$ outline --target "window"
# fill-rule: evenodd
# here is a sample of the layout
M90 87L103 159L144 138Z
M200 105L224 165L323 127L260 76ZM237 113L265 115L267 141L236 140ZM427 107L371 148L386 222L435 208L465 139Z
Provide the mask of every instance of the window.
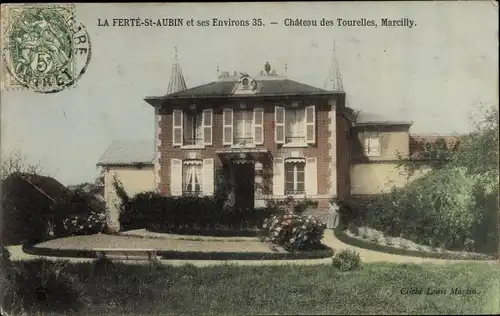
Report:
M201 194L202 190L201 176L202 174L202 164L183 164L183 195L197 195Z
M370 157L376 156L380 156L381 153L380 148L380 137L378 133L365 133L364 136L364 155Z
M300 148L304 145L315 144L316 140L315 123L316 125L315 111L315 107L314 105L303 107L295 106L290 107L275 106L275 140L277 144L290 144L290 146L299 145Z
M304 194L305 192L305 163L285 163L285 195Z
M202 112L184 112L184 124L183 137L184 135L183 145L203 145L203 129Z
M234 111L234 131L233 144L238 145L244 145L253 144L253 111L243 110Z
M305 123L305 112L304 108L287 108L285 111L285 143L305 143L305 135L304 131Z

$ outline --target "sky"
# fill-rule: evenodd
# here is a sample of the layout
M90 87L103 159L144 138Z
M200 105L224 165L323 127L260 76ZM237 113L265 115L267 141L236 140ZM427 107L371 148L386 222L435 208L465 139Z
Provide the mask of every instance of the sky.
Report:
M410 133L445 134L470 132L469 116L482 104L498 106L498 5L491 1L472 2L393 2L277 3L137 4L77 4L75 10L77 20L86 26L92 45L92 56L87 70L74 87L54 94L42 94L27 90L3 90L1 96L1 144L2 156L19 149L26 157L28 163L40 162L44 173L68 185L93 180L98 173L96 164L113 139L154 139L154 109L143 100L145 96L160 96L166 93L174 57L174 46L178 51L178 57L188 88L217 80L217 65L221 71L259 73L267 60L280 75L287 65L286 77L323 89L332 58L332 42L336 42L336 54L349 104L353 109L414 121ZM98 19L128 18L157 19L167 17L201 20L228 19L237 20L259 18L267 25L261 27L104 27L98 26ZM288 27L284 25L285 18L322 19L373 19L379 27ZM412 27L381 27L381 18L397 19L408 18L417 24Z

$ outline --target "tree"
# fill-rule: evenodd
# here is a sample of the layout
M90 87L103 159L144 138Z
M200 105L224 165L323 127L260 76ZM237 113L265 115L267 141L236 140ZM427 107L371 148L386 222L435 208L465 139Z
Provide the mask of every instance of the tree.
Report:
M2 157L0 161L0 181L2 181L8 177L13 174L20 173L25 173L39 175L42 171L41 165L39 161L37 164L31 164L27 163L27 159L25 155L22 154L20 150L15 150L7 155Z
M453 159L452 163L458 167L465 167L470 174L480 174L487 173L498 176L499 156L499 116L498 107L492 106L488 107L481 104L477 114L471 118L475 130L461 139L461 145Z

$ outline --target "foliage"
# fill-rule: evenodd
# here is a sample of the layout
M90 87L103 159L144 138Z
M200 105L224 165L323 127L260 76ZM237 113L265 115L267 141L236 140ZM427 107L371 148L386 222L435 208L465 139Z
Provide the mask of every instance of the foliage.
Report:
M35 174L41 174L42 170L40 162L36 164L28 164L26 156L22 154L20 150L15 150L6 155L3 155L0 164L0 181L2 181L12 174L20 173Z
M356 251L349 249L345 249L333 255L332 262L333 266L343 272L356 270L360 269L361 265L361 259L359 255Z
M77 215L66 218L62 222L63 232L56 234L60 236L59 234L66 236L79 235L87 235L96 234L102 232L105 226L106 222L106 215L101 212L95 212L91 211L88 215Z
M228 209L224 209L223 205L225 200L224 195L206 196L201 197L193 196L166 197L161 195L156 192L146 192L140 193L131 198L126 193L117 181L115 182L118 194L122 200L119 207L120 211L120 221L122 229L127 230L147 227L151 225L156 225L162 227L167 230L183 228L198 229L228 228L237 229L250 229L259 227L264 219L281 211L274 208Z
M452 163L454 166L466 168L469 174L489 174L494 178L498 176L499 152L499 119L498 106L487 107L482 105L471 119L472 123L475 127L474 131L461 139L461 144L457 153L453 158Z
M399 236L402 232L409 240L435 247L443 247L447 249L458 249L488 253L494 253L498 245L498 216L499 210L498 199L499 193L498 152L498 107L487 108L482 107L474 122L475 130L467 135L459 138L460 147L446 150L444 139L426 146L423 155L424 160L400 160L401 164L409 176L424 166L431 170L404 188L394 189L388 194L380 195L370 202L367 220L367 225L393 236Z
M414 156L405 155L399 152L396 155L398 159L398 163L397 168L402 169L402 173L408 178L410 178L418 172L428 169L437 170L443 168L448 165L453 158L457 150L459 142L455 143L453 147L450 148L444 138L440 137L433 141L421 141L419 145L423 148Z
M402 233L414 242L434 246L443 244L450 249L462 249L465 239L470 237L475 218L470 211L473 201L473 180L465 174L465 170L454 168L437 170L423 176L404 188L394 190L390 194L382 196L373 202L367 219L369 226L392 236L398 236Z
M261 234L266 240L281 246L288 251L295 251L316 249L321 243L326 225L314 217L312 216L306 216L291 212L281 215L275 215L265 220L262 226Z
M318 202L306 197L301 200L296 200L293 196L289 195L285 199L281 200L275 200L271 199L267 200L267 205L272 208L283 209L297 213L301 214L305 212L309 208L318 208Z
M82 284L73 276L64 271L66 262L52 262L42 259L17 263L7 276L10 288L6 295L5 299L10 302L20 302L24 310L31 313L40 312L75 312L86 306L87 301L86 295Z

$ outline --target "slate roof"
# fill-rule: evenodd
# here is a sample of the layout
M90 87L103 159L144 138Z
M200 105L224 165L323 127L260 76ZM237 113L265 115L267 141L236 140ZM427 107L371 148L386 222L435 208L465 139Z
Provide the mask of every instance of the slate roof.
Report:
M101 157L97 164L98 166L113 165L131 165L142 164L151 165L154 163L155 155L155 145L153 140L114 140Z
M170 94L185 90L187 89L186 83L179 63L177 62L173 64L172 69L171 75L169 83L167 90L167 94Z
M145 100L150 104L154 106L161 100L176 99L207 98L212 98L245 97L283 96L296 96L319 95L340 93L337 91L330 91L308 85L289 79L278 79L274 80L270 79L264 80L260 80L256 78L259 88L255 94L243 95L238 94L238 95L233 94L238 81L221 80L205 84L160 97L146 97Z

